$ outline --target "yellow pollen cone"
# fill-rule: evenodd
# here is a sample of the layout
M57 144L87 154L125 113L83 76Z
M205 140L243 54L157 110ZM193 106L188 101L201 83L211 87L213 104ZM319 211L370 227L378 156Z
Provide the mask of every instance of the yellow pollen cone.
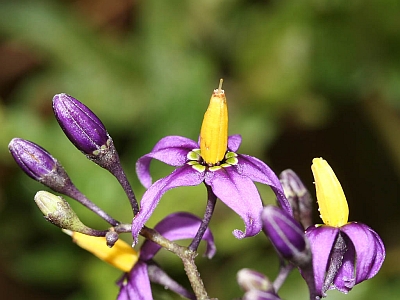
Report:
M320 216L324 223L325 224L334 227L339 227L347 224L349 211L347 201L340 183L332 169L324 159L320 158L314 158L313 163L311 168L314 176L317 199L319 207Z
M210 100L210 103L204 116L200 134L200 142L201 156L208 165L214 165L222 161L227 150L228 130L228 112L226 99L224 91L221 89L223 80L221 79L218 89L214 90Z
M129 245L125 242L121 240L117 240L117 241L111 249L106 244L106 237L96 237L83 234L77 232L73 232L68 230L62 230L66 233L71 236L73 240L77 245L86 250L90 252L102 260L125 272L129 272L133 267L136 263L138 259L138 253Z

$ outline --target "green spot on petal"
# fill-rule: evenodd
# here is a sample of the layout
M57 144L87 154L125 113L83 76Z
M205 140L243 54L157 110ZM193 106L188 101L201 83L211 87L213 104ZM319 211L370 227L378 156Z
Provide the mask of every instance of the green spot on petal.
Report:
M207 168L203 165L199 164L194 164L192 165L193 169L194 169L200 172L204 172L206 169Z
M211 166L213 167L209 167L209 170L213 172L221 169L223 167L221 166Z

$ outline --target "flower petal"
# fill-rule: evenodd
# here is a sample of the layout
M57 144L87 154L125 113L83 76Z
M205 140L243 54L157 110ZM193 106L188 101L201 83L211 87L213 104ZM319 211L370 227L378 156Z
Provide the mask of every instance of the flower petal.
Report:
M335 242L339 229L337 228L326 226L310 226L306 231L306 237L308 238L311 248L313 264L315 283L316 291L320 296L324 296L322 290L324 282L331 250Z
M263 208L261 199L257 189L252 180L245 176L239 174L234 166L231 167L223 168L213 172L209 171L206 174L205 182L211 187L216 196L239 215L243 219L246 228L244 233L237 229L233 231L234 236L239 239L256 235L261 231L262 225L260 215Z
M382 241L378 234L368 226L362 223L352 222L340 228L350 239L354 246L356 254L356 280L355 285L363 281L371 278L377 274L381 267L385 258L385 249Z
M136 164L136 170L138 177L140 181L144 187L149 188L152 182L152 179L149 171L150 163L152 159L156 159L161 161L169 165L174 166L182 166L187 160L187 155L190 151L200 147L195 141L184 137L178 136L168 136L163 138L156 144L151 152L139 158Z
M192 186L200 184L204 179L204 172L200 172L192 168L192 166L186 165L176 169L169 175L156 181L145 193L142 198L140 205L141 207L139 212L134 218L132 224L132 233L134 240L134 244L136 244L138 240L138 236L140 231L153 212L163 194L169 190L181 186Z
M236 152L239 148L241 144L242 140L242 139L241 135L237 134L236 135L232 135L228 137L228 147L229 151Z
M193 238L196 234L198 230L202 220L196 216L192 214L184 212L179 212L168 215L153 228L166 238L172 241L183 239ZM161 247L157 244L149 240L145 240L141 248L140 255L140 259L145 260L151 260ZM203 239L207 242L206 254L208 258L212 258L216 251L213 235L208 227L203 235Z
M356 253L352 242L347 235L342 233L340 233L343 238L345 242L346 247L346 251L343 256L341 265L332 284L328 289L336 289L343 293L347 294L354 286L356 283L355 271L354 264L355 266Z
M147 264L139 260L129 274L127 274L117 283L120 287L120 291L117 298L119 300L142 300L153 299L150 283L147 267Z
M238 164L236 165L239 174L249 177L253 181L259 182L264 184L269 185L276 195L278 203L280 207L293 216L293 212L288 200L286 198L281 184L279 179L275 173L265 163L258 159L254 157L246 155L238 154Z

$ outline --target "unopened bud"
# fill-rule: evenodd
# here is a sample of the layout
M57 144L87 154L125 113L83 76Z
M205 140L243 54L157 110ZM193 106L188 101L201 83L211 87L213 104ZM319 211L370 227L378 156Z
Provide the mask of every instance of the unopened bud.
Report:
M34 200L39 208L43 214L45 219L55 225L61 228L84 233L91 230L83 224L67 202L63 198L50 193L45 191L40 191L35 194Z
M35 180L49 187L57 192L65 193L67 189L72 188L72 182L59 162L48 152L37 144L20 138L13 138L10 142L8 146L10 152L16 162L26 174Z
M281 300L281 298L274 293L272 292L268 292L256 290L251 290L247 292L246 292L242 299L243 300Z
M119 237L118 233L112 230L110 231L108 231L105 236L106 240L106 243L108 247L112 248L117 241L118 241Z
M299 223L291 216L281 209L274 206L266 206L263 210L261 216L263 224L263 230L270 239L275 248L282 257L292 262L297 266L301 266L308 263L311 259L311 255L307 241L303 230Z
M76 147L84 153L88 155L98 155L106 149L111 141L111 139L107 132L106 128L100 120L89 108L79 101L71 96L64 93L58 94L53 97L53 109L57 120L65 134Z
M293 210L294 218L302 224L304 229L306 229L313 224L312 221L312 210L313 200L311 195L301 180L293 170L287 169L282 172L279 177L286 196Z
M254 290L252 289L263 291L274 291L273 286L271 282L265 275L258 272L250 269L245 268L240 270L237 274L237 281L240 287L245 291Z

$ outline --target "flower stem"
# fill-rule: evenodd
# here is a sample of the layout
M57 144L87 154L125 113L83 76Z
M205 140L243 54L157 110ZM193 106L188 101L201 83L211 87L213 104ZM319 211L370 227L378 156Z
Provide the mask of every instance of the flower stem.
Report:
M207 191L208 195L207 204L203 219L201 224L196 235L189 246L188 247L189 250L193 251L197 251L197 249L209 224L216 204L216 200L217 198L210 186L206 184Z
M75 186L71 185L64 193L68 196L74 199L95 213L102 218L111 225L113 226L117 226L120 222L116 220L110 216L104 211L91 201L76 188Z
M293 265L289 263L285 265L282 261L281 264L278 276L276 278L273 283L274 291L277 293L290 273L293 269L294 267Z
M187 248L188 247L181 246L167 239L153 229L144 226L140 232L141 235L157 244L180 257L183 263L185 271L187 275L197 300L205 300L209 298L205 289L204 284L201 278L194 260L198 253Z

